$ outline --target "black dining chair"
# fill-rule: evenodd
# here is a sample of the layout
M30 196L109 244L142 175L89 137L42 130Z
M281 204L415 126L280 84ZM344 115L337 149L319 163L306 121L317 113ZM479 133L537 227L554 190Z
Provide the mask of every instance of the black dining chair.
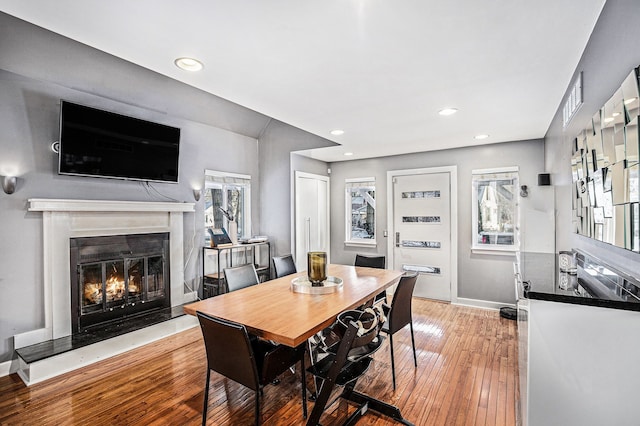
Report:
M375 268L380 269L385 269L386 265L386 256L372 256L366 255L356 254L354 266L367 267ZM381 301L386 301L386 290L376 295L372 303L377 303Z
M293 258L291 254L286 254L288 255L274 257L272 258L275 278L278 278L296 273L297 271Z
M372 256L366 255L356 254L354 265L355 266L369 267L381 269L385 269L386 265L386 256Z
M227 291L230 292L254 285L259 283L258 275L253 264L245 264L245 265L224 269L224 275L227 286Z
M393 382L393 389L396 389L393 340L393 334L404 328L408 324L410 325L414 362L415 367L417 367L417 361L413 326L412 321L412 297L418 275L415 271L410 273L405 273L401 278L394 293L389 313L386 321L381 330L389 336Z
M307 417L305 373L304 359L305 355L305 344L300 345L294 348L283 345L275 345L267 341L259 339L254 340L250 338L244 325L206 315L201 312L197 312L204 340L207 358L207 370L202 420L202 426L206 425L210 376L212 370L228 378L249 388L255 392L255 424L259 426L261 422L260 397L264 386L271 383L281 374L299 361L301 365L302 400L303 418Z

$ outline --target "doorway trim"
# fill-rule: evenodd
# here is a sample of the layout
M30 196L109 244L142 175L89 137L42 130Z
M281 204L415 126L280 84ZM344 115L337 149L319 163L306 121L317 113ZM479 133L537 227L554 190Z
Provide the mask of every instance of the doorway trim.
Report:
M387 235L395 235L394 226L393 178L397 176L443 173L449 173L450 177L450 198L451 250L450 254L451 268L451 304L457 304L458 298L458 202L457 179L457 166L443 166L441 167L435 167L387 171ZM394 238L387 237L387 251L389 259L388 265L394 265Z

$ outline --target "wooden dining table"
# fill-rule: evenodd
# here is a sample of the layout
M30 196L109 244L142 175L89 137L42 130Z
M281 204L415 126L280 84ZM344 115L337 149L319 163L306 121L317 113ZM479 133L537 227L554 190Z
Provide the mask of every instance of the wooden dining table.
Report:
M325 294L313 294L293 292L291 284L293 279L306 276L308 272L304 271L186 305L183 310L188 314L195 315L199 311L208 315L243 324L251 334L282 344L295 347L303 343L315 334L333 323L339 313L358 306L374 298L376 294L397 283L402 275L401 271L333 264L329 264L326 275L342 279L343 285L336 292Z

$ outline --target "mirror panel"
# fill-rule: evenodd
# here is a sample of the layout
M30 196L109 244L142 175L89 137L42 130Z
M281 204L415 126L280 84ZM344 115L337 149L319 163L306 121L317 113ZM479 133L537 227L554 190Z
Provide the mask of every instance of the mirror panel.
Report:
M624 106L625 108L628 121L638 116L640 105L640 95L638 75L638 67L629 74L622 84L622 90Z
M625 148L626 158L627 164L633 164L638 162L639 158L639 152L640 144L638 130L638 118L636 115L625 127Z
M631 211L632 239L632 246L631 250L635 251L640 253L640 203L633 203L630 210Z
M624 128L622 127L618 130L614 130L613 135L613 140L615 155L615 159L614 163L621 162L625 160L625 145Z
M614 128L611 124L611 126L606 126L601 129L601 139L603 147L604 157L605 162L607 165L612 164L616 162L616 153L614 137Z
M632 70L609 100L597 111L573 140L573 153L571 157L572 195L572 220L574 231L585 236L640 253L640 67Z
M614 245L621 248L625 248L625 205L614 205L614 220L615 226Z
M612 193L611 191L603 193L604 199L603 206L605 219L606 218L613 218L613 206Z
M611 174L611 180L612 188L611 188L613 204L618 205L625 203L626 188L625 179L625 166L624 162L620 162L608 167Z
M602 169L598 169L594 174L593 181L594 192L595 198L595 203L596 207L604 207L604 186L602 174L603 174Z
M636 163L636 164L626 169L628 194L626 198L628 202L634 203L640 202L640 164Z

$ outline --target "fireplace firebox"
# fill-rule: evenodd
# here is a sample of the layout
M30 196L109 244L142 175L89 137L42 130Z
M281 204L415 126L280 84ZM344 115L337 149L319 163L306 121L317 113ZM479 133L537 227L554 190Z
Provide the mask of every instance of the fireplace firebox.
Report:
M71 292L71 317L73 333L78 333L156 309L170 307L169 233L141 234L74 238L70 239Z

